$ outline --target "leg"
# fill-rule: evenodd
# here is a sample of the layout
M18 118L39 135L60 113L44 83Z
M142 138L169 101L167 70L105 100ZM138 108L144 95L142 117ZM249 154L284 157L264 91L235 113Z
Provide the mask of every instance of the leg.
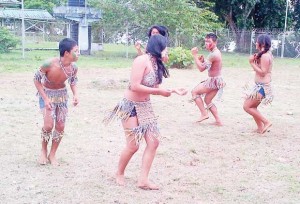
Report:
M204 87L202 83L201 83L195 87L191 92L193 100L194 100L201 113L200 119L196 122L200 122L209 118L207 110L205 109L203 101L200 95L208 92L208 89Z
M156 152L157 148L159 144L159 140L157 138L153 137L149 137L149 135L148 134L145 138L147 146L146 147L143 155L141 172L140 176L138 180L138 187L139 187L146 190L156 190L160 189L156 185L151 183L148 178L149 172L153 162Z
M264 133L272 126L271 122L270 122L264 117L262 115L258 110L257 108L259 105L261 100L259 99L246 99L243 107L245 111L253 117L258 127L258 129L259 133L263 134Z
M64 131L65 123L61 121L56 121L55 128L54 132L53 130L53 135L52 144L50 152L48 156L48 158L50 162L53 166L58 166L60 165L56 158L56 152L63 136L64 135Z
M48 158L50 162L53 166L58 166L60 165L57 160L56 157L56 152L63 136L64 135L64 131L65 125L66 117L68 110L66 107L62 108L56 107L55 113L56 117L55 124L55 129L53 132L52 144L50 152L48 156Z
M44 125L41 132L41 136L42 142L41 140L42 146L41 153L38 161L39 163L39 164L43 165L47 164L48 161L47 154L48 153L47 146L52 133L53 125L53 121L52 114L51 110L47 110L45 107L43 111L44 112L44 116L43 114L44 120Z
M125 130L131 129L138 126L138 124L137 117L130 117L127 121L123 122L123 127L125 131L126 141L126 145L122 152L121 153L116 174L116 182L120 185L125 185L124 176L125 169L128 163L134 154L139 148L139 146L137 146L133 137L134 136L129 136L129 133Z
M210 89L210 90L206 95L204 99L205 103L206 103L207 107L210 111L214 117L216 121L215 124L219 126L222 126L223 125L219 117L216 106L212 103L213 98L215 97L218 91L217 89Z

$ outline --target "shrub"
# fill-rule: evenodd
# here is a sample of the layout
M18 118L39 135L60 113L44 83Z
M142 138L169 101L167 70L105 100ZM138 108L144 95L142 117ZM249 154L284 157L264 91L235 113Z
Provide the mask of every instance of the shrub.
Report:
M4 53L9 51L9 49L14 48L15 48L18 42L17 38L13 35L6 29L2 27L0 27L0 53Z
M177 68L181 69L190 68L193 63L193 58L190 50L184 49L181 47L177 47L175 48L171 48L169 51L169 60L167 64L167 67L173 68Z

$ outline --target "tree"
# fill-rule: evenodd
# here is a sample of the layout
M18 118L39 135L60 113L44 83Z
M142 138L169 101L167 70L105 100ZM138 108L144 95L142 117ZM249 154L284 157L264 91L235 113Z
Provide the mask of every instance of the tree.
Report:
M244 43L244 33L246 29L250 27L251 23L251 21L249 21L249 17L251 13L255 6L261 0L215 0L215 11L218 16L223 20L225 20L225 21L230 28L234 34L235 39L236 41L237 49L241 51L242 51L242 46Z
M295 29L295 30L299 30L300 32L300 0L292 0L291 3L291 4L293 7L293 15L292 13L293 19L293 25Z
M258 28L272 29L276 28L283 29L285 24L286 2L286 0L263 0L256 4L256 5L254 9L251 14L251 16L253 20L253 27ZM292 23L292 19L290 14L291 9L289 9L288 22L288 27L291 27Z
M6 28L2 27L0 27L0 53L4 53L9 51L9 49L14 48L15 48L18 42L17 38L9 32Z
M129 30L130 34L140 37L144 37L148 27L155 24L159 24L167 26L169 28L171 36L176 36L177 42L180 46L180 37L185 36L186 39L192 39L192 35L202 35L202 33L213 30L220 27L217 16L212 12L206 9L197 7L195 2L184 0L142 0L144 1L136 0L105 0L101 1L93 0L93 5L99 7L103 12L103 19L98 26L102 26L106 31L114 29L117 33L121 30L125 31L126 26Z
M28 9L42 9L46 10L50 13L53 13L53 7L58 6L66 2L66 0L61 1L59 0L24 0L24 7Z

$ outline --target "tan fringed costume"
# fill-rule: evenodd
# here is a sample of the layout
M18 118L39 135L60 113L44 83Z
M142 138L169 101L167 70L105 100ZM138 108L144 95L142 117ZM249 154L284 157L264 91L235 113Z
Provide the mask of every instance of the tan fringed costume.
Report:
M158 127L157 122L157 118L154 113L150 99L149 101L138 102L129 100L130 99L123 98L114 108L103 120L104 124L108 124L112 121L117 118L123 120L121 121L126 121L130 117L137 117L138 121L138 126L134 128L125 130L128 136L133 136L133 140L135 140L138 146L142 140L144 136L159 138L160 136ZM152 63L153 68L148 74L144 75L141 84L150 87L154 87L159 84L158 81L158 70L156 62L150 54L149 55L150 59ZM129 83L128 90L132 89Z
M153 136L157 138L159 137L159 130L157 124L157 118L154 114L152 106L150 101L142 102L134 102L124 98L117 105L103 121L106 125L110 122L117 118L123 120L121 121L126 121L132 114L132 113L136 111L136 116L138 120L139 125L132 129L130 129L124 130L129 133L128 136L134 136L137 145L142 141L143 137L147 135L148 136L152 137ZM149 134L146 133L151 133Z
M260 95L262 90L264 93L264 95L262 99L261 98L261 103L265 105L271 104L271 101L272 103L274 97L271 82L269 83L255 83L255 84L252 89L247 86L245 88L245 99L253 99L260 100L260 98L258 95L260 92Z

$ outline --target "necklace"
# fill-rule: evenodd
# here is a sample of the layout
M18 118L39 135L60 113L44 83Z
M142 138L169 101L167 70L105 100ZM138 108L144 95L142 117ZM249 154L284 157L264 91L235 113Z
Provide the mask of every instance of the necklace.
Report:
M67 71L66 67L62 64L61 58L60 57L59 62L60 66L67 78L73 77L74 73L73 66L71 70L72 71ZM67 67L70 67L71 63L70 65Z

